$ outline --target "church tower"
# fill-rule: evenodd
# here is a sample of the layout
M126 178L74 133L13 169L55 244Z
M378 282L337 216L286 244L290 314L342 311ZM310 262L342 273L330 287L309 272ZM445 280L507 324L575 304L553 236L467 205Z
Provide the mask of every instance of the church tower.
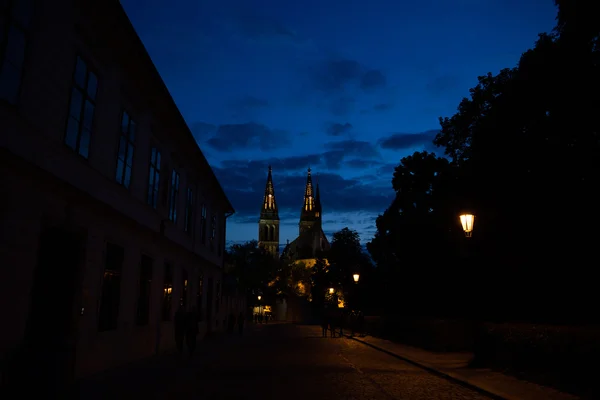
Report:
M309 167L308 170L307 181L305 189L304 200L299 225L299 233L301 234L312 229L316 225L320 230L321 226L321 210L319 190L317 184L316 199L314 195L311 173L311 169Z
M260 217L259 223L258 246L264 248L275 257L278 257L279 253L279 220L277 204L275 198L274 187L272 179L272 168L269 166L265 192Z

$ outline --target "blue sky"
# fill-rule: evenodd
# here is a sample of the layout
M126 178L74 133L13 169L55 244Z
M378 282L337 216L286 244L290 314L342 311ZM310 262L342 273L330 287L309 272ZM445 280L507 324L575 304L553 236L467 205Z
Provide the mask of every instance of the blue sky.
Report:
M307 167L320 183L323 208L323 228L327 235L346 226L358 230L364 243L371 239L375 231L375 218L386 209L394 195L391 185L393 169L404 156L426 149L433 150L431 140L439 128L438 117L453 115L458 104L481 75L515 65L523 51L533 46L538 33L553 29L556 10L551 0L427 0L417 1L365 0L230 0L210 1L182 0L120 0L200 146L238 213L229 219L227 237L229 243L257 239L257 223L269 164L273 164L273 177L281 220L281 243L296 238Z

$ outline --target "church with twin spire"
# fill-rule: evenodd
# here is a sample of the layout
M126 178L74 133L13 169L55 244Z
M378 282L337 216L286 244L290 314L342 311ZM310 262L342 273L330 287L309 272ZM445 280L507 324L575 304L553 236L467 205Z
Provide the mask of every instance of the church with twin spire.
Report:
M288 242L281 254L279 254L279 241L280 223L273 181L271 165L269 166L267 179L259 221L259 236L258 244L274 256L285 258L291 261L313 260L321 253L328 250L330 246L322 228L322 211L319 184L314 189L311 174L312 169L308 168L307 178L299 223L299 233L297 238L291 242Z

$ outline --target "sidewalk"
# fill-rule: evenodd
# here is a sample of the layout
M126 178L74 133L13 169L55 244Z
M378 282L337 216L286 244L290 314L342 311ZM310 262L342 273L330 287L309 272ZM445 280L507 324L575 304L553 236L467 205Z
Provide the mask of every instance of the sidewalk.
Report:
M465 385L479 389L495 398L509 400L572 400L580 398L570 394L563 393L551 388L520 380L489 369L475 369L467 367L472 358L472 353L436 353L370 336L362 337L346 335L347 337L433 372Z

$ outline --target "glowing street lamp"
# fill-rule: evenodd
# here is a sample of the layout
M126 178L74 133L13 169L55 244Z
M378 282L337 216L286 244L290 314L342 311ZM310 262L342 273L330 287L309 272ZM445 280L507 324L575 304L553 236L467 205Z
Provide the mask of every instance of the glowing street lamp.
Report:
M472 237L472 234L474 226L474 221L475 217L474 215L469 213L466 213L459 216L462 227L466 237L468 238Z
M333 294L334 292L334 288L329 288L329 294Z
M358 282L360 278L360 274L356 273L354 274L353 275L353 279L355 283L359 283Z
M257 295L259 296L257 297L259 301L261 300L262 296L261 295Z

